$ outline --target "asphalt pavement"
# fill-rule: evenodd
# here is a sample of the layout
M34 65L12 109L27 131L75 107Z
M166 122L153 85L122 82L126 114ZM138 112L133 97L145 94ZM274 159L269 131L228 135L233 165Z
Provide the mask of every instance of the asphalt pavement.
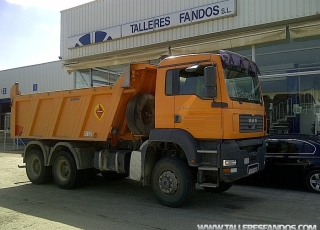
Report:
M197 224L288 224L295 225L304 224L313 225L317 224L320 230L320 214L319 209L320 195L311 193L304 189L282 188L236 184L229 190L220 194L212 194L199 187L196 188L195 197L186 205L180 208L170 208L160 205L154 197L150 186L144 187L141 182L132 181L128 179L120 181L107 181L100 175L94 176L85 186L72 190L61 190L53 183L38 185L31 184L26 175L25 170L17 167L22 161L21 154L22 150L0 150L0 229L130 229L198 229Z

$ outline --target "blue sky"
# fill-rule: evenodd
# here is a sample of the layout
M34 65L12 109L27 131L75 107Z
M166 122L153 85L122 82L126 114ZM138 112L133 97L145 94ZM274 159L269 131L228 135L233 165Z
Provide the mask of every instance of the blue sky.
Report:
M0 70L10 69L25 66L59 60L57 59L60 54L60 11L92 1L93 0L57 0L53 1L37 0L0 0Z

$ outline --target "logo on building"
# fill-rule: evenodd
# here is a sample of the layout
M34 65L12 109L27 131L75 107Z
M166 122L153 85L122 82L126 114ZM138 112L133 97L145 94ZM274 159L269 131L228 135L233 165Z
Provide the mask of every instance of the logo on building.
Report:
M219 2L192 8L188 8L180 11L167 14L161 15L156 16L142 20L130 22L121 25L99 30L99 31L92 32L80 35L73 36L68 38L68 48L73 48L93 44L112 40L116 39L135 35L143 33L154 32L152 31L162 30L174 27L182 26L193 23L197 23L210 20L215 20L221 18L235 16L236 14L236 0L227 0Z
M106 41L112 40L112 38L111 36L107 36L107 33L103 31L97 31L95 32L86 34L79 38L79 42L76 43L75 46L76 47L83 45L88 45L92 43L96 43Z
M102 104L97 104L94 109L94 114L96 118L100 121L103 117L105 112L105 110Z
M118 27L114 27L101 30L84 34L68 38L68 47L72 48L89 45L91 44L109 41L116 39L121 37L121 31L120 26L116 26Z

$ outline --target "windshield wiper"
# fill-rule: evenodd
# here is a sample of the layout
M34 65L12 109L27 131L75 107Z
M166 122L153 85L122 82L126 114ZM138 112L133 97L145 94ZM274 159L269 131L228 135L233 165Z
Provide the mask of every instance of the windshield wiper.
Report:
M230 99L235 101L239 101L240 105L242 102L249 102L249 99L244 97L230 97Z
M260 100L251 99L244 97L230 97L230 99L235 101L239 101L240 105L242 102L248 102L261 103Z

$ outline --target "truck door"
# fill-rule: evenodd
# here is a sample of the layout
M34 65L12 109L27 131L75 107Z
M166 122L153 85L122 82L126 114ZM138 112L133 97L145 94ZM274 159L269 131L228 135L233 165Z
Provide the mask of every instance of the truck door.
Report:
M185 68L175 69L177 89L174 100L174 127L183 129L189 131L195 138L215 138L219 139L222 137L221 112L221 108L213 108L212 106L213 98L206 98L205 93L205 83L204 70L205 66L200 66L196 71L190 72Z

